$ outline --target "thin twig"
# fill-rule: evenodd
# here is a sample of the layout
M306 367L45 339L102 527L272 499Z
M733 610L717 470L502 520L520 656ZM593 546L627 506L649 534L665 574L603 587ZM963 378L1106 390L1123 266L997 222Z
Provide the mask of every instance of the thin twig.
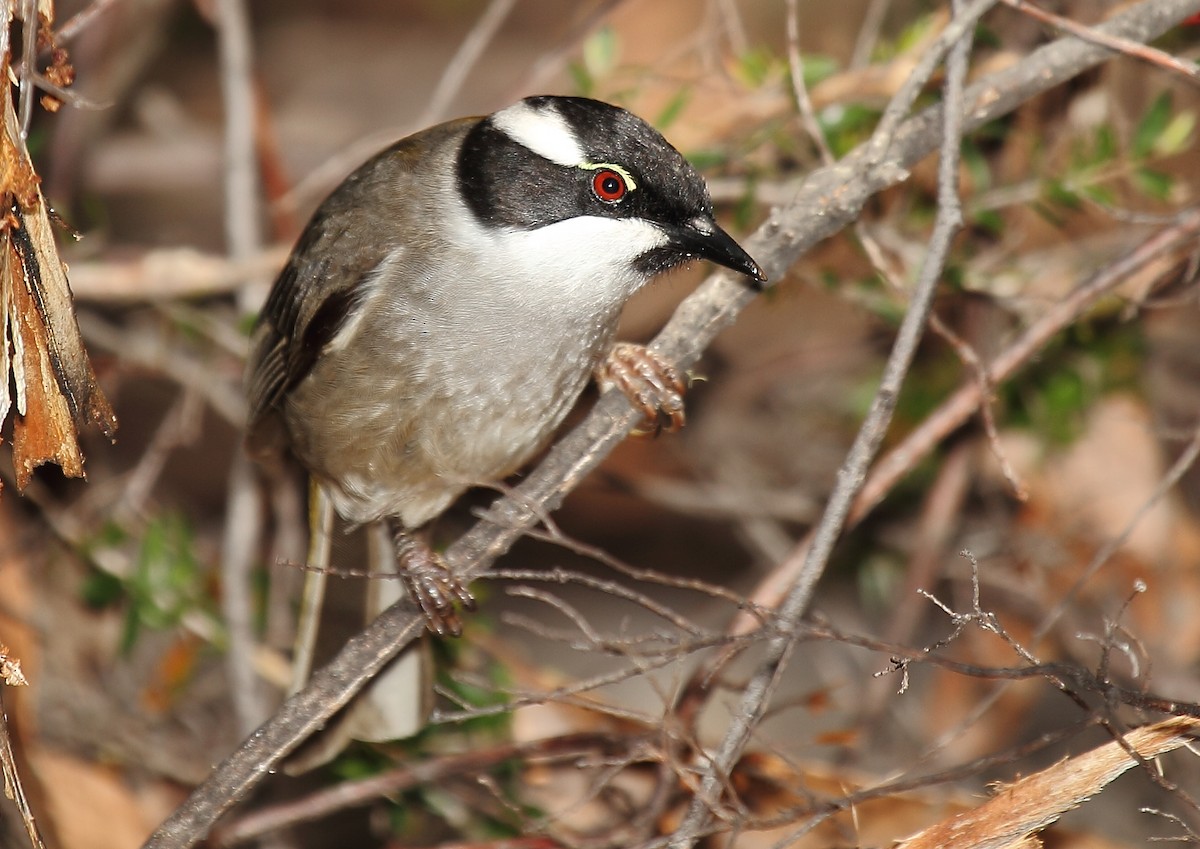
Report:
M815 114L804 76L804 67L799 45L798 0L787 0L786 11L786 24L788 47L788 61L790 77L797 107L802 124L818 151L822 162L826 166L832 165L835 159Z
M850 69L862 68L870 63L871 57L877 43L884 19L891 4L891 0L870 0L869 4L863 18L850 60L848 64Z
M1022 503L1028 499L1028 490L1012 465L1000 441L993 408L994 386L990 381L987 370L981 358L974 348L942 321L936 313L931 316L931 328L953 348L960 360L969 367L980 387L981 399L979 410L990 451L997 462L1014 498Z
M177 399L162 420L143 450L134 468L124 478L120 493L110 514L121 524L123 518L144 513L147 501L173 451L178 447L189 444L199 436L201 427L202 399L196 391L185 386Z
M445 68L421 117L398 127L383 128L357 140L338 151L312 170L277 202L295 208L300 199L321 194L356 165L396 139L443 118L450 103L461 89L467 77L515 5L515 0L492 0L467 35Z
M666 844L673 849L689 849L708 829L713 810L718 809L723 776L728 775L756 729L796 641L786 630L799 622L845 524L854 499L887 430L900 391L924 331L953 237L963 224L958 188L958 168L963 122L962 106L972 30L963 29L947 58L944 120L938 170L938 210L928 250L908 309L885 367L878 391L841 468L825 513L816 529L804 563L780 607L778 616L786 633L768 641L765 656L750 679L717 752L705 768L701 787L676 834ZM971 8L980 15L985 4L977 2ZM879 149L874 138L867 145Z
M35 849L46 849L28 797L22 784L17 760L9 731L8 717L3 698L5 687L23 685L27 683L21 672L19 663L10 657L6 646L0 645L0 767L5 795L12 800L20 815L31 846Z
M262 243L258 174L254 130L256 123L249 16L243 0L216 0L215 8L221 85L225 112L225 223L228 252L234 260L245 260L258 254ZM242 450L235 450L229 471L226 517L221 549L222 588L221 603L229 635L229 645L224 657L230 680L230 690L239 729L248 734L269 712L267 699L251 663L257 640L253 629L254 607L251 595L251 574L261 526L261 514L251 462Z
M1200 455L1200 429L1196 429L1187 447L1157 484L1151 493L1132 515L1120 532L1106 542L1094 555L1086 567L1039 624L1034 633L1035 644L1046 636L1065 611L1068 604L1095 575L1128 540L1142 520L1179 482L1188 471L1193 468Z
M18 111L20 124L20 138L22 143L27 141L33 113L35 86L34 73L36 69L37 47L37 36L39 28L38 0L20 0L23 38L21 61L24 72L20 74ZM2 84L8 84L5 79Z
M415 787L428 787L455 776L485 772L511 761L551 763L595 752L610 754L634 751L641 747L643 738L627 734L579 733L518 744L509 743L442 757L423 763L389 771L364 779L343 782L244 816L214 833L212 843L218 847L228 847L261 837L275 831L326 817L335 812L398 794Z
M1149 63L1180 75L1193 84L1200 83L1200 70L1194 62L1182 60L1166 52L1132 40L1110 35L1040 8L1027 0L1000 0L1006 5L1032 18L1069 34L1120 53Z
M425 126L445 119L448 107L460 91L470 72L478 62L484 51L494 38L514 7L516 0L491 0L461 43L445 69L416 125Z
M986 384L992 386L1000 384L1033 358L1055 335L1078 319L1100 299L1130 277L1165 255L1191 245L1200 231L1200 210L1192 209L1177 215L1173 225L1148 238L1122 257L1084 280L1062 300L1050 306L1022 335L991 362L986 373ZM856 500L850 519L851 524L855 524L871 512L896 483L950 433L963 424L985 400L984 389L978 380L964 385L946 400L900 443L880 459Z
M76 13L61 26L55 33L55 38L60 44L69 41L78 35L93 23L98 16L116 4L119 0L94 0L90 5Z
M904 83L888 103L868 144L870 152L869 163L871 167L895 167L895 163L889 162L886 158L896 132L900 125L909 115L914 103L944 57L970 33L980 18L995 5L998 0L975 0L971 4L953 16L945 28L922 55Z

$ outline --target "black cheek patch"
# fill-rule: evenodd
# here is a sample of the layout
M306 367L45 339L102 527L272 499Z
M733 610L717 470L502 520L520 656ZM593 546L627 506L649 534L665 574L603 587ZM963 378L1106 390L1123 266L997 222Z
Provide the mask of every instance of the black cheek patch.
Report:
M484 120L467 132L457 163L457 178L460 195L480 223L491 227L530 230L585 214L619 217L629 214L620 209L624 204L605 204L596 198L591 187L592 171L557 164L536 155Z

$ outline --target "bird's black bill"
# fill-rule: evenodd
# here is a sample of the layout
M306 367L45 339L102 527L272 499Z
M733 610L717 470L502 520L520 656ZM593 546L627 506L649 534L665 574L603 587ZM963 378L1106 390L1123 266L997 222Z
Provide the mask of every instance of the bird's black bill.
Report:
M684 225L673 228L669 231L674 246L688 255L705 259L750 277L758 284L766 283L767 278L761 267L733 238L709 218L700 217Z

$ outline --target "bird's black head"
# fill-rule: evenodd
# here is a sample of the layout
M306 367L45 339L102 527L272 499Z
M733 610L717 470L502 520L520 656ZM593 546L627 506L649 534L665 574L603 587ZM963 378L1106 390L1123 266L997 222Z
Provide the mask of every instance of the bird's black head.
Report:
M707 186L688 161L653 128L628 111L599 101L574 97L539 96L527 98L480 121L466 136L457 164L460 193L479 222L486 227L531 230L570 219L593 217L653 225L636 230L644 248L633 259L636 270L647 277L699 256L762 281L766 279L758 265L735 241L716 225Z

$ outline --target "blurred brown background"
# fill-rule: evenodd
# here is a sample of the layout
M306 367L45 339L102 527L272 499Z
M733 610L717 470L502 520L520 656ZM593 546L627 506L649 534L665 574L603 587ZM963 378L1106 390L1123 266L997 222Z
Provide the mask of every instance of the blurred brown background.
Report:
M529 93L583 93L620 103L651 120L707 173L722 221L745 235L820 161L798 120L787 67L786 4L767 0L249 2L258 103L263 237L260 255L227 263L223 101L210 3L115 0L68 46L78 69L77 93L103 106L38 115L30 143L49 198L85 238L64 244L86 342L121 423L116 446L85 433L89 481L68 481L46 468L22 498L0 451L0 634L34 682L8 705L42 821L61 847L135 846L243 735L230 695L229 636L220 614L231 517L231 470L240 436L240 377L250 319L309 212L353 167L394 138L447 117L489 112ZM915 590L921 587L961 610L971 603L969 551L979 560L984 604L1040 656L1095 667L1102 644L1113 650L1112 675L1186 701L1200 700L1195 474L1156 501L1154 491L1197 427L1197 305L1187 258L1170 257L1063 333L1036 363L994 394L999 438L990 442L977 419L950 435L840 547L813 613L846 631L919 647L944 636L952 623ZM683 433L627 440L553 517L566 535L626 563L750 595L815 521L872 392L929 234L934 163L870 205L859 229L824 243L755 303L701 361ZM1162 218L1195 202L1194 91L1160 69L1119 58L1022 108L969 139L963 169L966 218L937 313L986 362L1082 278L1143 241ZM873 679L889 657L830 639L803 645L758 739L810 787L945 767L1016 747L1086 716L1042 680L1008 687L928 668L901 697L896 678ZM588 712L564 697L516 712L502 729L433 731L426 751L466 750L493 734L527 740L555 732L661 721L697 656L687 651L641 674L635 657L597 650L556 607L492 580L466 638L443 652L446 669L492 693L544 691L612 672L615 681L588 692L604 706ZM810 65L814 107L839 154L857 143L946 18L942 3L799 2L799 48ZM254 489L261 536L253 542L254 645L235 644L259 677L258 705L269 712L285 678L294 600L303 553L302 489ZM415 846L486 829L459 810L479 801L460 785L406 798L407 819L380 801L347 832L291 834L294 845L383 845L406 834ZM512 569L563 567L634 587L718 634L738 608L728 597L631 578L559 545L525 541L499 564ZM1053 762L1071 749L1056 747L975 772L957 786L824 835L824 845L883 842L942 816L944 799ZM1137 845L1172 826L1137 809L1163 801L1143 773L1119 782L1102 817L1094 805L1064 830L1092 835L1076 845ZM930 336L912 375L888 444L895 444L971 373L944 338ZM653 634L665 625L651 610L578 583L545 589L611 635ZM984 19L972 65L976 76L1015 62L1054 33L1003 7ZM647 340L707 270L696 266L656 283L630 305L625 335ZM524 797L584 834L620 805L571 808L572 784L533 780ZM1008 667L1020 661L999 639L971 632L949 650L965 662ZM505 14L458 86L447 86L483 16ZM305 790L398 757L389 749L353 753L350 768L301 780ZM706 742L720 736L732 701L717 691L698 726ZM472 496L441 524L451 539L491 494ZM1099 20L1109 3L1044 4L1087 24ZM1130 536L1076 592L1090 560L1129 525ZM1164 47L1194 58L1196 29L1178 28ZM1021 503L1001 474L999 450L1030 495ZM879 249L894 279L882 283L862 243ZM358 626L352 599L334 609L343 633ZM338 563L356 569L356 540L341 540ZM1195 787L1196 766L1179 759L1171 776ZM722 682L736 694L753 651ZM19 845L20 831L6 815L4 845ZM300 792L282 780L261 802ZM1136 579L1149 587L1122 613ZM87 4L60 4L59 22ZM1169 91L1165 119L1150 116ZM1108 739L1093 731L1076 748ZM1063 614L1034 634L1061 602Z

